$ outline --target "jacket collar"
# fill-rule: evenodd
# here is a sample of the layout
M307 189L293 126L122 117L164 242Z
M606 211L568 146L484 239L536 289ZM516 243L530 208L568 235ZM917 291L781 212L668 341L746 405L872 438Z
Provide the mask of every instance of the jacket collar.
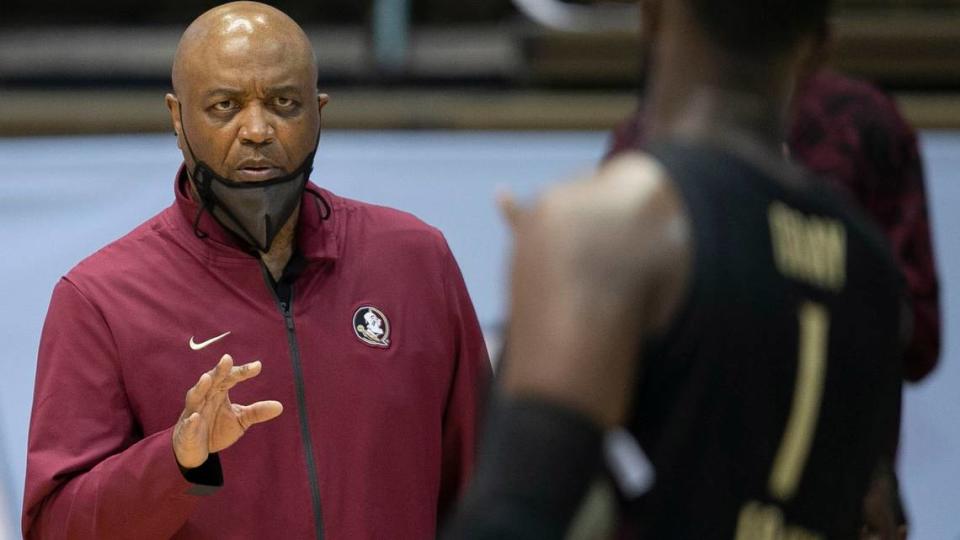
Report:
M336 196L308 181L301 202L296 238L300 251L307 261L336 260L341 252L337 234L341 227L333 211L339 201ZM208 211L201 212L198 222L197 217L199 205L193 200L185 165L182 164L176 176L174 185L176 213L179 223L178 229L185 232L204 248L212 250L225 257L244 258L251 256L249 250L217 222ZM194 234L194 222L198 230L207 235L203 239Z

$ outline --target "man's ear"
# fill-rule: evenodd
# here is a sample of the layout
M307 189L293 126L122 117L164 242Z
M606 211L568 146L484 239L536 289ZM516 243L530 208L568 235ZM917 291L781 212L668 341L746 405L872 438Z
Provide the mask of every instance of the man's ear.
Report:
M324 93L317 93L318 111L322 113L322 109L326 106L330 99L328 94Z
M177 144L179 149L183 150L182 133L183 133L181 119L180 107L181 105L175 95L171 93L167 93L165 96L165 103L171 116L171 123L177 138Z

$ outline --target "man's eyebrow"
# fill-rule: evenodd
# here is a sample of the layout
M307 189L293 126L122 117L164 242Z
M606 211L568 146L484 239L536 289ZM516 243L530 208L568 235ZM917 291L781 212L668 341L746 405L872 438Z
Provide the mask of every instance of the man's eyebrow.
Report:
M216 87L204 93L204 99L209 99L215 96L239 96L246 93L243 89L232 87ZM300 86L294 84L280 85L266 88L266 93L270 95L285 94L295 93L299 94L301 90Z
M227 87L218 87L205 92L204 99L208 99L215 96L235 96L240 95L244 93L242 89L237 88Z
M289 84L288 85L284 85L272 87L267 87L267 94L281 94L296 93L300 93L301 87L297 85Z

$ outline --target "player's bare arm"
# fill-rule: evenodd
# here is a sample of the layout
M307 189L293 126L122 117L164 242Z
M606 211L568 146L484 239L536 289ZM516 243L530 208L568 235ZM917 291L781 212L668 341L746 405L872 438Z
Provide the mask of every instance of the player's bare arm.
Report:
M282 413L283 407L279 401L261 401L248 405L232 404L228 391L241 382L254 378L261 372L262 364L256 361L234 367L231 355L224 355L214 368L202 374L195 385L187 391L184 409L173 431L173 446L176 458L180 466L186 469L198 467L206 461L210 453L218 452L229 447L242 437L246 430L253 425L274 419Z
M509 337L502 375L501 391L491 414L490 426L475 483L465 497L457 520L448 530L448 538L479 540L506 538L562 538L600 462L602 431L625 420L642 336L662 329L680 302L690 265L690 231L680 200L657 165L647 157L633 154L614 161L592 177L549 192L532 210L513 215L516 250L513 265Z
M691 252L689 227L679 197L654 161L640 154L631 154L611 162L591 178L563 186L547 194L539 204L516 220L516 251L512 273L512 297L510 335L503 381L506 394L541 398L574 408L606 428L623 420L643 332L654 333L664 328L679 304L687 278Z

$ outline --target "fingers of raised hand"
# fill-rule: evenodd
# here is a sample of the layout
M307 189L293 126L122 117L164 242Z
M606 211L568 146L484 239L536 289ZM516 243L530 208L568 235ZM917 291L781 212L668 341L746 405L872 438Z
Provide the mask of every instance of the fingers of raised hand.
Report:
M234 368L232 358L228 355L224 355L214 368L202 374L194 385L186 392L185 407L181 419L187 418L191 413L199 411L208 403L210 397L217 392L225 390L224 385Z
M232 357L229 355L224 355L218 364L211 371L207 372L211 378L210 393L227 391L237 384L254 377L258 375L262 369L262 365L260 361L251 362L238 366L234 366Z
M212 385L213 380L209 372L205 372L199 379L196 384L187 391L185 401L185 407L183 415L184 418L201 408Z
M216 387L230 371L232 367L232 358L228 355L224 355L215 367L201 375L195 385L188 390L186 396L185 403L184 418L192 412L197 410L202 407L211 391L216 391Z
M233 369L233 358L228 354L224 354L214 368L208 372L212 378L212 387L214 391L220 390L224 382L229 376Z
M225 404L229 405L227 391L237 384L257 376L263 370L260 360L234 367L231 355L224 355L214 368L202 374L195 385L186 392L185 405L180 421L184 421L184 428L198 426L200 422L200 414L210 418ZM200 413L192 424L187 420L196 413ZM241 425L250 426L250 422Z
M262 371L262 363L258 360L238 366L232 368L230 373L226 379L226 383L231 387L239 383L257 376Z

